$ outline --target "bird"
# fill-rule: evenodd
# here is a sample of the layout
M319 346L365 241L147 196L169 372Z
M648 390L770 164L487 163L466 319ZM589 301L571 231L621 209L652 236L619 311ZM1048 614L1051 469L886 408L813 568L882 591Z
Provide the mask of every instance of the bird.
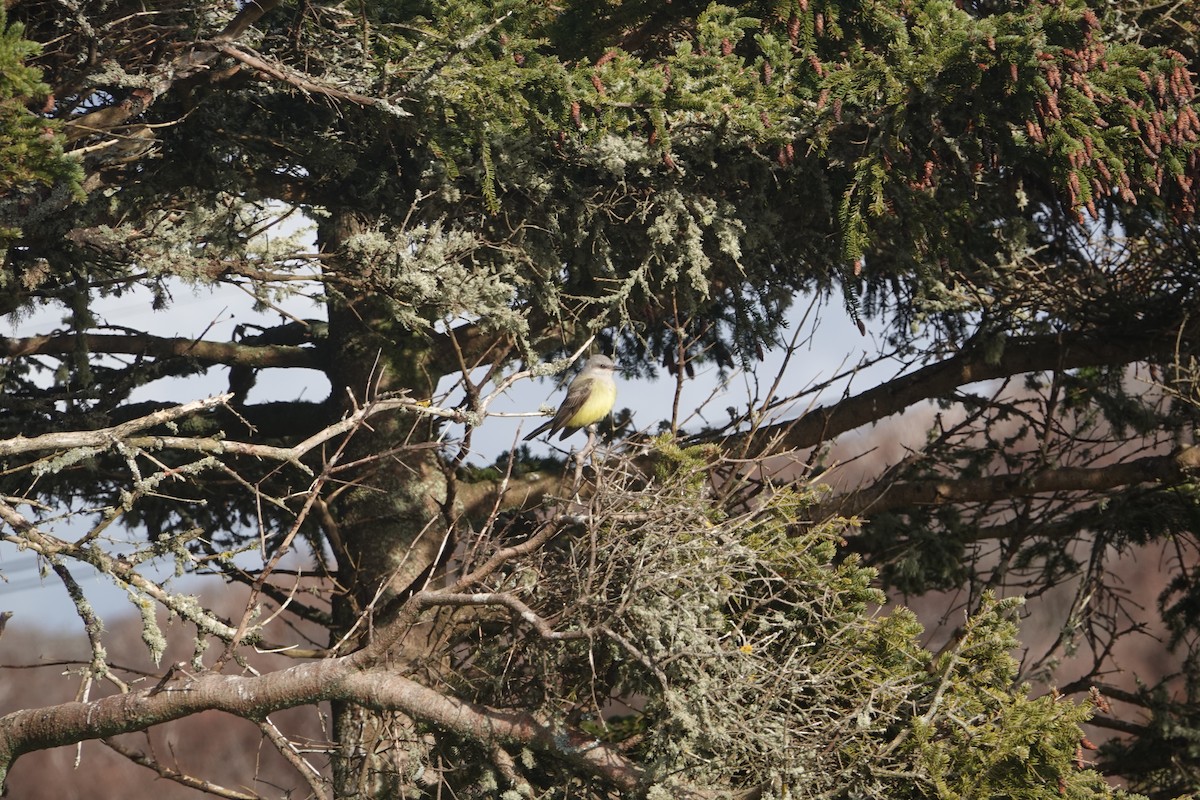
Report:
M553 433L561 430L560 440L564 440L576 431L594 424L610 414L615 403L617 390L613 375L617 365L607 356L599 354L591 357L584 368L569 384L566 397L553 417L525 436L524 440L528 441L546 431Z

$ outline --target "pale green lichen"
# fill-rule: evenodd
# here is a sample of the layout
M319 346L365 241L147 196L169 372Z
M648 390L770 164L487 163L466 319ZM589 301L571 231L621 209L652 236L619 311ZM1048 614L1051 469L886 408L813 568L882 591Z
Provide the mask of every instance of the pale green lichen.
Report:
M198 634L193 641L194 647L191 662L192 667L197 670L201 670L205 668L203 657L204 653L208 650L210 642L209 638Z
M128 591L130 599L139 610L142 621L142 637L156 666L160 663L167 646L167 642L158 623L156 615L156 604L148 597L131 589Z
M396 232L377 229L349 237L345 244L348 257L364 266L385 295L393 301L393 312L397 322L411 329L426 329L438 321L466 316L481 318L493 326L524 329L525 321L510 308L517 289L523 280L513 266L502 261L484 260L478 256L483 249L476 233L434 223Z
M39 461L30 468L30 472L35 476L41 476L49 474L54 474L94 457L104 451L100 448L88 447L78 447L56 456Z

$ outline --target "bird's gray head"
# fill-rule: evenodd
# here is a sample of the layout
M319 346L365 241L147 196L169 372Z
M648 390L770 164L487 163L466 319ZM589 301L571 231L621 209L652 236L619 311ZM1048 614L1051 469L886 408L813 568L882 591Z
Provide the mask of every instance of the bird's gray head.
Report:
M615 364L612 359L605 355L601 354L597 354L590 357L585 369L599 369L607 371L615 371Z

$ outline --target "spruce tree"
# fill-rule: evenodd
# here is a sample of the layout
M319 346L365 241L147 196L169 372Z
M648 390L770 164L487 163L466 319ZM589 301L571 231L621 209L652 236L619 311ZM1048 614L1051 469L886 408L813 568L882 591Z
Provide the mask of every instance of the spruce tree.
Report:
M1134 8L1079 1L961 4L942 0L618 3L392 2L318 5L267 0L227 10L183 4L17 2L0 42L2 309L15 317L54 308L63 318L40 336L0 338L0 518L5 542L38 553L75 602L92 650L81 681L116 686L114 696L0 717L0 767L32 750L138 730L213 708L261 722L277 709L331 702L328 761L298 769L313 796L636 796L1083 797L1114 793L1078 756L1090 703L1103 710L1108 653L1130 608L1106 574L1114 553L1167 542L1179 564L1159 609L1185 656L1194 642L1195 416L1197 100L1181 30L1151 25ZM765 393L703 429L667 422L673 437L635 436L585 468L510 454L489 475L472 472L473 438L512 381L562 370L581 347L615 353L627 377L665 375L681 387L699 366L750 369L785 341L803 297L842 305L861 328L875 324L898 377L797 414L779 411L806 398ZM276 327L240 326L233 337L174 338L106 324L96 303L137 291L165 310L179 294L240 286L266 311L309 299L312 315L280 314ZM143 615L148 654L163 655L158 609L193 628L197 653L187 669L157 668L158 687L133 687L106 653L102 624L73 574L83 564L112 578ZM837 437L931 401L942 405L925 444L858 486L809 491ZM904 593L964 589L962 631L940 655L925 651L910 613L880 611L879 587ZM1017 600L1074 580L1079 587L1057 642L1042 660L1015 663ZM150 570L163 562L246 586L245 613L225 619ZM247 651L297 645L268 606L324 631L299 665L255 678L239 674ZM1084 641L1099 655L1066 698L1035 692L1029 677L1054 684L1053 661ZM327 397L258 399L271 369L309 370L331 385ZM229 382L225 394L180 404L155 393L171 379L216 375ZM1142 788L1191 791L1187 772ZM312 238L285 228L284 219L311 221ZM280 563L289 553L308 559L299 574ZM57 531L64 515L83 533Z

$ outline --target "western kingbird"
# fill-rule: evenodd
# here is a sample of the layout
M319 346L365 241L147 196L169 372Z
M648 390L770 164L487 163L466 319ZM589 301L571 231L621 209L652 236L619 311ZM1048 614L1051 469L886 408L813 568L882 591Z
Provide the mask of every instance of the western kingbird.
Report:
M585 367L569 384L566 397L554 416L524 437L526 441L546 431L554 432L561 430L560 441L580 429L592 425L610 414L616 399L616 385L614 379L615 364L608 356L595 355L590 358Z

